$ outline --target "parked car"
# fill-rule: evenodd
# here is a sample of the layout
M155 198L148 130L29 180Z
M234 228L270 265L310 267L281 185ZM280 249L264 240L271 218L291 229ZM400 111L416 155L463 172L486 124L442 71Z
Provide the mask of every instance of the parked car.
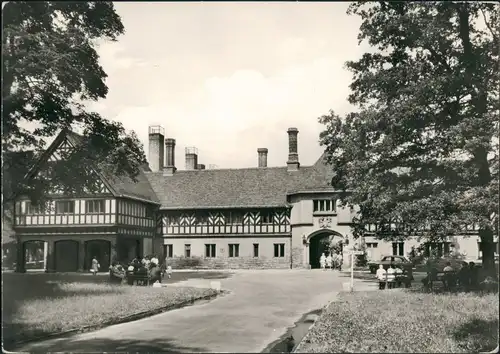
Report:
M384 269L388 269L392 263L394 265L401 266L405 270L411 272L413 268L412 264L406 257L402 256L394 255L389 256L383 256L380 261L376 262L369 262L368 265L369 269L372 274L375 274L377 269L378 269L380 264L384 265Z

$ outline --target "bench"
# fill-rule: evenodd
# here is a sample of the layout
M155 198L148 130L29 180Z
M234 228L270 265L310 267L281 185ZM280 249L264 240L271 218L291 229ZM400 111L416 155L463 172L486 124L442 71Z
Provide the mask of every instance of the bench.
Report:
M444 288L450 290L457 286L458 276L458 272L454 271L448 272L439 271L434 273L427 273L427 277L422 280L424 287L429 290L433 290L435 281L439 282L439 281L443 283ZM452 283L446 284L447 279Z
M136 274L129 272L127 272L126 277L128 285L138 285L149 286L150 284L151 279L149 275L150 274Z

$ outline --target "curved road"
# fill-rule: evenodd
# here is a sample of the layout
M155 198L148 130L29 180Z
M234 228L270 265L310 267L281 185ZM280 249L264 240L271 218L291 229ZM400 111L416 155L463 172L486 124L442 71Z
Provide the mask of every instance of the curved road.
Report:
M116 352L120 351L137 352L142 351L165 352L260 352L277 339L304 314L324 306L341 291L343 282L347 282L349 278L341 277L337 271L305 270L249 270L247 271L235 271L231 277L221 280L222 289L230 290L231 294L223 296L210 302L164 313L144 319L128 323L111 326L100 330L61 339L55 339L29 344L15 351L31 352L35 351L52 352ZM173 286L197 286L208 287L210 280L191 279Z

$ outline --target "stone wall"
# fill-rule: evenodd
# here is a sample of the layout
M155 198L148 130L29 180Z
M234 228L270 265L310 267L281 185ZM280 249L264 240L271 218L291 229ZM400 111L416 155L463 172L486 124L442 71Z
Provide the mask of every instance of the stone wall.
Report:
M205 268L206 269L285 269L290 268L290 257L277 258L257 257L236 257L232 258L224 257L211 258L199 257L192 257L188 258L182 257L175 257L167 260L167 265L171 265L173 269Z

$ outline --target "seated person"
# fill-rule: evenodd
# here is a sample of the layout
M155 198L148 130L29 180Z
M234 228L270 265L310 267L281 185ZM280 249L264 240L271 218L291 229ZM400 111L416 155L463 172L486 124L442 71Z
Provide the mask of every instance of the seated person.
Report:
M156 263L152 263L152 266L149 272L149 275L151 283L154 283L158 281L160 284L162 281L162 274L161 269Z
M451 265L451 262L447 262L446 265L443 270L443 283L445 290L450 290L455 287L454 286L456 282L454 272L454 270Z
M117 262L115 260L112 264L112 266L110 269L110 273L111 281L119 283L125 278L125 271L121 265Z

